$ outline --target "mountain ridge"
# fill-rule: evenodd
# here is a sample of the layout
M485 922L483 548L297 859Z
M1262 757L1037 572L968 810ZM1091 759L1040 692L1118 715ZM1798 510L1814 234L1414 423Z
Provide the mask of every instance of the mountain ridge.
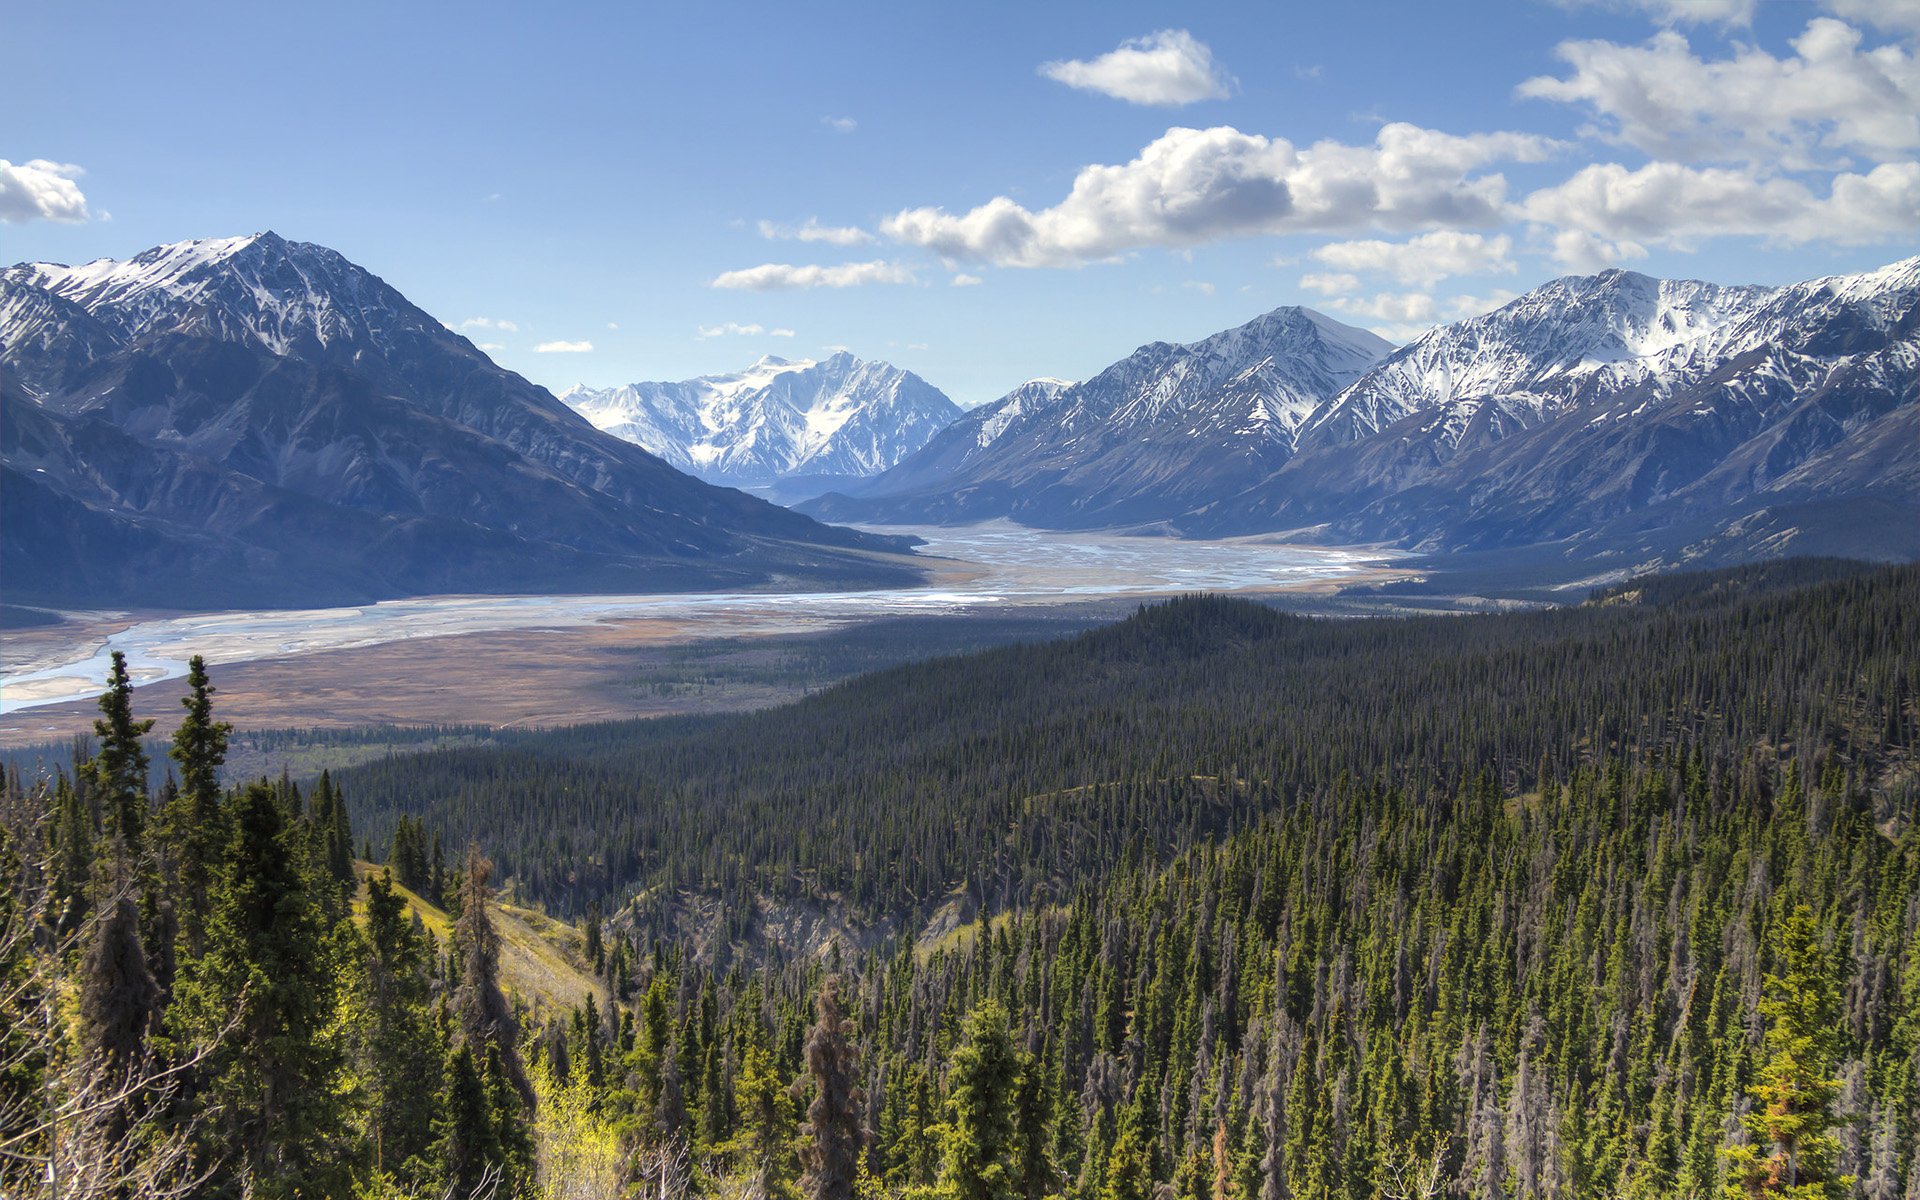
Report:
M832 527L683 475L641 449L601 434L544 389L503 368L379 278L328 249L267 234L159 246L125 261L19 265L0 272L0 464L8 509L43 517L5 542L8 599L75 606L138 604L189 607L347 602L441 591L664 590L765 585L783 576L823 584L911 579L914 572L885 558L907 543Z
M762 489L793 478L858 479L884 471L917 450L962 413L956 404L921 377L885 362L866 361L842 350L819 362L764 356L744 370L674 382L639 382L605 390L576 386L559 397L601 430L637 444L679 468L716 484Z

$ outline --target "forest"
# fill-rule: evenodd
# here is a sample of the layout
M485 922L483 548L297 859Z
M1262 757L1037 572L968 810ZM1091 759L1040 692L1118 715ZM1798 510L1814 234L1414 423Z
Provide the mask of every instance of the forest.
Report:
M1322 621L1210 596L1168 602L1082 636L896 666L762 712L524 733L295 778L222 784L226 740L208 667L195 661L185 720L156 765L121 663L102 696L97 736L58 772L9 772L0 790L6 892L0 898L0 1196L713 1197L1144 1200L1772 1196L1920 1200L1920 712L1920 569L1795 563L1620 584L1564 609L1467 616ZM501 899L575 921L595 991L572 1006L534 1005L502 980Z

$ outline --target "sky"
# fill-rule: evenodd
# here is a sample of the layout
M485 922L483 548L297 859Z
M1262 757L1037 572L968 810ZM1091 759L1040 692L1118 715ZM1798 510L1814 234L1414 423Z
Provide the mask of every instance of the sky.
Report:
M336 248L539 384L604 386L738 369L764 354L813 359L842 349L909 368L971 407L1038 375L1082 379L1148 341L1191 341L1289 303L1400 339L1490 307L1557 275L1620 266L1657 275L1767 284L1867 269L1920 252L1920 0L1666 0L1164 4L421 3L139 4L14 0L0 9L8 94L0 126L0 262L123 258L158 243L267 230Z

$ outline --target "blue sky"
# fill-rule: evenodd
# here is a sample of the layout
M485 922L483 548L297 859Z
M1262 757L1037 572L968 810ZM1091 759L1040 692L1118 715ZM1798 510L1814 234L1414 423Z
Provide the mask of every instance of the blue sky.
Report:
M1564 273L1615 263L1656 274L1764 283L1867 268L1920 251L1920 0L1613 0L1607 3L878 5L710 4L86 4L21 0L0 13L9 87L0 153L0 262L123 257L156 243L267 229L336 247L539 383L605 385L733 369L764 353L813 358L840 346L910 368L970 405L1037 374L1082 378L1148 340L1191 340L1292 302L1401 338Z

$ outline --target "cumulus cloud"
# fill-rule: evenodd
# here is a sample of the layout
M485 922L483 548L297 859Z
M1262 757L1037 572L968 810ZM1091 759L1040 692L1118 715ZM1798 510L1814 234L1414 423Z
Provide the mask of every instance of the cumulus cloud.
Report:
M1361 288L1361 281L1356 275L1349 273L1310 273L1301 277L1300 286L1327 296L1338 296L1357 291Z
M769 330L757 323L724 322L718 325L697 327L697 336L703 340L723 336L754 336L763 335L787 338L796 336L792 329L776 328Z
M1506 289L1493 289L1487 296L1459 295L1448 297L1444 302L1443 310L1448 319L1457 321L1480 315L1498 308L1517 298L1519 293Z
M1563 183L1531 193L1519 207L1528 219L1561 230L1573 230L1618 243L1656 243L1684 246L1700 238L1721 235L1759 236L1790 243L1817 241L1862 244L1909 236L1920 227L1920 162L1883 164L1864 174L1836 174L1825 197L1795 179L1760 176L1745 170L1654 162L1633 171L1619 164L1593 164Z
M1430 289L1443 279L1456 276L1494 273L1509 274L1518 269L1511 257L1512 241L1507 235L1487 236L1451 230L1438 230L1398 243L1375 240L1336 242L1313 249L1311 257L1340 271L1388 275L1404 285Z
M534 347L536 353L585 353L594 350L591 342L586 340L574 341L563 341L541 342Z
M820 123L838 133L852 133L857 129L858 123L854 118L843 116L823 116Z
M461 321L457 328L461 330L480 329L488 329L511 333L518 332L517 324L509 320L494 319L482 316L477 316Z
M1573 70L1566 78L1536 77L1519 84L1518 95L1583 105L1599 118L1591 133L1667 160L1778 164L1794 170L1833 162L1846 153L1859 153L1879 162L1920 148L1920 58L1896 44L1862 50L1862 33L1843 22L1825 17L1813 20L1792 43L1794 54L1778 58L1754 46L1741 46L1730 58L1708 61L1695 56L1683 34L1666 30L1638 47L1601 40L1563 42L1556 52Z
M978 286L984 282L981 276L964 273L954 274L950 281L952 287L965 287Z
M1495 226L1505 221L1505 179L1480 169L1499 161L1540 161L1556 146L1549 138L1506 132L1457 136L1396 122L1383 127L1371 147L1324 141L1305 148L1228 127L1171 129L1125 165L1091 165L1079 171L1069 195L1051 207L1034 212L1003 195L958 216L932 206L906 210L883 221L881 231L898 241L927 248L947 258L1025 267L1076 266L1148 246L1191 247L1235 236L1313 232L1410 231L1439 226Z
M830 266L769 263L723 273L709 283L714 288L753 291L798 290L818 288L842 288L874 284L903 284L915 282L913 271L904 265L884 260Z
M1865 22L1881 29L1920 38L1920 0L1825 0L1828 9L1843 18Z
M1649 254L1645 247L1634 241L1610 241L1585 231L1568 229L1555 233L1552 240L1551 257L1567 270L1578 273L1594 273L1633 260L1646 258Z
M873 240L873 235L856 227L839 227L823 226L816 218L811 217L797 226L780 224L766 220L758 221L757 228L762 237L771 240L795 240L803 242L817 242L843 246L861 244Z
M1431 294L1415 292L1402 293L1379 293L1370 298L1356 297L1340 297L1330 301L1331 306L1345 314L1397 324L1431 323L1438 311L1435 299Z
M1117 49L1090 60L1067 60L1044 63L1038 70L1043 76L1077 89L1092 91L1139 105L1178 106L1206 100L1227 98L1235 81L1218 67L1209 48L1184 30L1164 30L1122 43Z
M86 200L74 178L85 172L78 166L37 159L16 164L0 158L0 223L22 223L34 220L45 220L61 223L83 223L89 218Z

